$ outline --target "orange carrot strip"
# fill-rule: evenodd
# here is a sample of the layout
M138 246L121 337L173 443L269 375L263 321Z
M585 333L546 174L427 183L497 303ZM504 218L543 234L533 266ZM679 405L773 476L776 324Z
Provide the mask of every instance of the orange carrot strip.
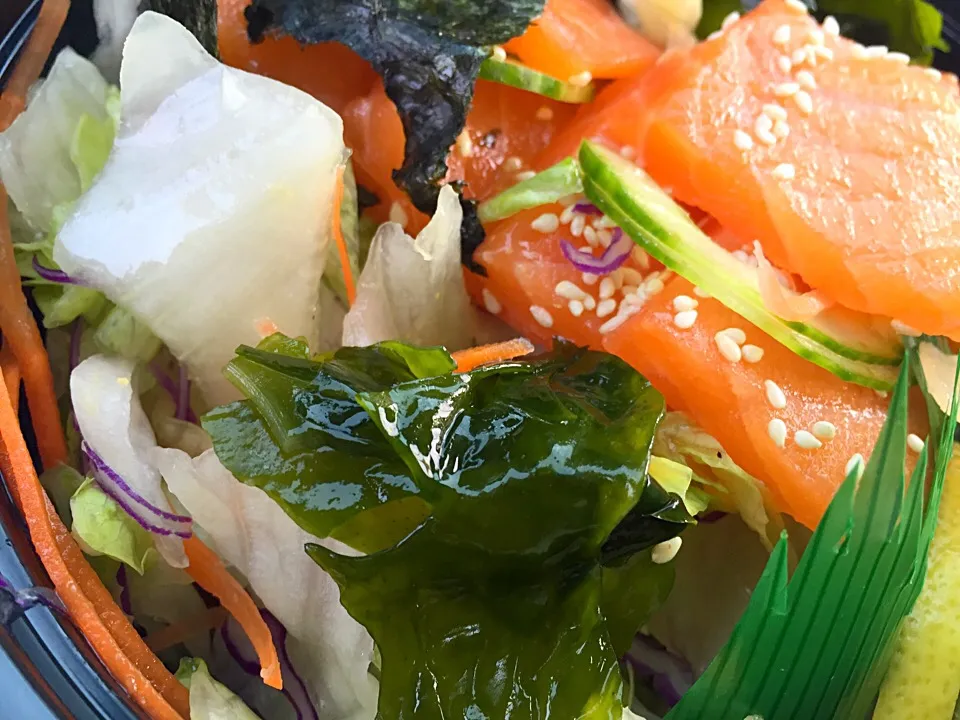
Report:
M20 371L11 347L9 343L4 342L0 349L0 373L6 386L15 415L19 410L20 381L21 383Z
M216 606L205 610L179 622L169 625L146 636L144 641L150 649L157 653L179 644L192 637L202 632L217 628L225 622L229 615L222 606Z
M27 93L32 84L38 79L65 22L70 6L70 0L44 0L38 16L36 24L0 99L0 130L6 129L25 107Z
M277 689L282 689L282 681L278 655L270 630L250 596L224 566L219 557L194 535L183 543L190 564L186 569L189 575L205 590L218 598L223 607L240 623L257 652L261 665L261 676L266 684Z
M0 384L0 465L8 482L15 487L20 499L32 542L59 596L67 608L71 617L105 665L131 696L153 720L178 720L189 717L188 692L169 672L145 644L88 563L79 547L52 507L39 481L4 382Z
M351 265L349 259L349 255L345 240L342 233L341 214L342 201L344 192L344 167L339 168L337 178L337 188L335 192L333 210L333 233L338 249L341 264L343 271L346 291L349 304L353 305L356 295L356 288Z
M513 359L532 353L535 349L532 343L524 338L518 338L508 341L480 346L459 351L452 354L453 359L457 364L457 372L467 372L485 364Z
M41 459L45 468L52 468L67 458L67 448L60 417L50 364L42 339L22 291L9 228L6 191L0 183L0 330L18 362L25 386Z

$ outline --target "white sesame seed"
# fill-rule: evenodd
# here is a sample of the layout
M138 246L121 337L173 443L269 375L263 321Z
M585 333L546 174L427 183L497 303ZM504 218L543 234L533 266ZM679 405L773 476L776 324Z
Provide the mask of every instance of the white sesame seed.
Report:
M622 277L624 285L632 285L639 286L643 284L644 280L644 276L635 269L627 267L623 267L618 270L618 272Z
M742 151L748 151L752 149L754 145L752 137L747 133L741 129L737 129L734 134L734 144L736 148Z
M794 95L793 98L798 108L805 114L810 114L813 110L813 102L811 97L808 92L801 90Z
M625 299L629 297L634 296L640 289L638 285L630 285L624 284L620 289L622 295Z
M620 313L608 320L599 327L598 330L602 335L608 333L618 328L630 317L632 313Z
M605 277L600 281L599 292L599 296L601 300L604 300L612 297L616 290L616 286L614 280L609 277Z
M787 436L787 429L784 421L778 418L773 418L768 425L768 434L774 442L776 446L781 448L785 447Z
M620 148L619 153L623 158L628 159L633 159L636 155L636 150L631 146L624 146Z
M740 19L740 12L733 11L728 14L723 20L721 24L721 29L726 30Z
M756 119L754 123L754 133L759 136L765 133L769 133L772 129L773 125L773 120L766 114L760 114Z
M825 35L823 31L819 29L811 29L808 34L808 44L816 46L820 46L824 45L825 41Z
M686 295L681 294L675 297L672 302L674 308L677 312L681 312L695 310L699 304L697 300Z
M884 390L874 389L875 394L879 397L883 398L887 398L889 393L887 393L889 392Z
M573 282L566 280L561 280L555 287L554 293L559 296L569 300L582 300L586 293Z
M522 182L531 179L536 176L536 172L531 170L525 170L527 171L518 172L515 176L518 182Z
M602 230L597 233L597 240L599 245L603 248L607 248L611 244L613 240L613 236L611 232L607 230ZM589 229L589 225L584 231L585 233Z
M558 230L560 224L558 216L554 213L543 213L531 222L531 227L541 233L552 233Z
M801 70L796 75L796 80L801 87L807 90L815 90L817 86L816 80L811 72L807 70Z
M554 112L550 107L546 106L542 106L537 109L536 115L536 119L543 121L548 121L552 120L554 116Z
M634 262L642 268L645 269L649 268L650 264L650 257L643 249L638 246L634 246L631 251L631 257Z
M910 60L909 56L903 53L899 52L891 52L886 55L887 59L904 65L909 64Z
M735 327L730 327L720 331L724 334L728 336L738 345L743 345L746 341L746 333L741 328Z
M598 275L591 273L583 273L581 277L583 283L589 286L597 283L599 279Z
M878 45L866 47L865 51L868 58L881 58L886 56L889 51L888 46Z
M822 24L822 28L826 34L836 37L840 35L840 28L837 19L833 16L826 16Z
M389 213L389 221L405 227L408 222L408 218L407 214L402 206L399 202L395 201L391 205Z
M895 319L891 321L891 327L897 334L912 337L919 337L923 334L911 326L898 320Z
M776 166L772 172L774 178L782 180L792 180L795 176L795 167L791 164L787 163L783 163Z
M507 54L504 48L500 46L494 46L492 53L493 57L497 60L502 62L506 60Z
M596 300L593 296L588 294L582 300L583 303L586 310L590 311L594 310L597 304Z
M558 199L558 203L562 205L565 209L566 208L573 205L579 202L583 199L582 195L575 194L571 194Z
M793 52L791 59L793 66L801 65L809 59L809 56L805 48L799 48Z
M778 27L774 32L772 40L775 45L786 45L791 40L791 29L789 25L783 24Z
M735 363L740 361L742 357L741 347L733 340L731 336L723 332L718 332L714 337L718 349L722 356L727 360Z
M942 79L942 73L935 68L925 68L924 73L929 77L933 79L938 81Z
M859 478L863 473L865 465L863 457L860 453L853 454L845 465L844 474L845 477L849 475L857 467L857 478Z
M773 121L780 120L786 120L788 116L786 109L780 105L772 103L768 103L763 106L762 110L763 114L769 116Z
M822 447L822 442L809 432L805 430L800 430L794 433L794 441L801 449L817 449Z
M723 36L723 31L721 30L716 30L707 36L707 40L713 40Z
M584 87L592 81L593 77L589 71L584 71L568 78L569 83L577 87Z
M696 285L693 289L694 294L698 297L703 298L709 298L712 296L708 292L697 286Z
M504 162L503 167L506 171L511 172L516 172L520 170L523 166L523 162L520 158L515 156L512 156L507 158Z
M815 58L819 57L831 62L834 58L834 52L831 48L823 46L815 46L811 48L814 57L811 60L812 64L815 64Z
M807 15L808 10L807 6L799 0L786 0L786 5L792 9Z
M559 221L561 225L566 225L570 223L577 214L575 210L573 205L569 205L571 206L566 206L559 216Z
M675 326L681 329L689 329L695 324L698 314L696 310L686 310L677 313L674 317L673 321Z
M595 247L601 244L597 231L592 226L586 225L583 232L583 237L591 247Z
M852 56L856 59L867 59L867 51L865 47L859 43L854 43L851 47L851 52Z
M499 314L502 309L502 305L490 290L486 288L483 288L482 295L484 306L489 313L495 315Z
M673 560L676 556L682 544L682 539L678 536L658 544L654 546L651 552L651 558L655 564L665 564Z
M777 58L777 63L780 70L784 73L788 73L792 72L793 64L790 57L786 55L782 55Z
M568 308L571 314L575 317L580 317L584 311L584 307L583 303L579 300L570 300L568 304Z
M910 450L916 453L919 453L923 451L925 443L920 437L915 434L911 433L907 437L907 444Z
M836 434L836 426L827 421L816 421L812 428L813 435L822 440L832 440Z
M651 277L646 280L644 284L644 289L645 293L652 296L657 294L663 290L665 286L663 281L658 277Z
M742 347L743 358L746 362L753 363L757 363L761 361L764 353L763 349L753 344L747 344Z
M602 300L597 306L596 313L598 317L603 318L613 313L617 307L617 301L611 297Z
M584 215L580 214L576 214L571 221L570 226L570 232L575 237L580 237L582 234L586 226L586 219Z
M799 83L794 82L785 82L774 87L774 94L778 97L786 98L795 95L800 89Z
M617 227L615 222L605 215L603 215L593 221L594 228L601 229L613 228Z
M776 409L782 409L786 407L787 401L785 394L779 386L773 381L768 379L764 381L765 392L767 400L772 407Z
M549 311L540 306L532 305L529 309L531 314L536 322L545 328L549 328L553 326L553 318Z
M784 139L790 135L790 127L784 120L777 120L774 125L773 132L772 130L774 136L779 139Z
M468 129L464 129L458 136L456 142L457 148L461 156L467 158L471 157L473 154L473 143L470 137Z

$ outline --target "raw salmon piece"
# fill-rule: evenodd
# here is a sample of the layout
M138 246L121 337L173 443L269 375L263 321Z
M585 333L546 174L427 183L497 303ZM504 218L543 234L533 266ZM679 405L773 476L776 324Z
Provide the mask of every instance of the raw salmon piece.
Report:
M464 182L466 196L482 200L517 182L517 173L530 169L532 161L552 139L557 130L570 120L576 112L575 106L554 101L532 93L496 83L477 81L473 103L467 118L465 132L470 142L460 141L450 149L447 180ZM378 195L380 202L371 212L376 221L385 222L394 203L398 203L410 221L407 231L416 232L427 222L427 217L415 209L406 194L396 186L391 173L402 165L404 154L404 131L395 107L384 92L382 84L377 82L368 93L349 104L343 112L346 144L353 149L358 181Z
M713 299L697 297L689 281L676 277L632 319L604 337L604 349L621 357L646 376L665 397L669 407L687 412L698 424L717 439L736 463L766 484L779 508L811 528L815 527L845 475L845 469L854 453L868 459L886 417L889 399L868 388L844 382L827 371L799 357ZM729 328L739 328L746 334L746 342L764 350L759 362L731 361L721 353L715 335ZM801 447L795 438L796 431L814 432L816 422L830 422L835 433L833 439L821 438L822 446L813 450ZM696 321L688 330L677 327L674 299L681 294L698 300ZM921 403L916 403L911 418L912 430L924 438L926 426ZM780 448L771 436L770 423L776 419L783 420L787 433L785 446ZM766 390L767 381L774 383L785 399L785 407L778 408L777 389Z
M956 77L904 64L903 59L826 34L813 19L781 0L767 0L720 35L687 51L670 53L640 80L616 82L597 99L604 107L578 120L541 161L572 153L581 137L596 137L608 144L634 146L647 171L678 198L709 212L739 237L760 239L772 262L801 276L808 285L849 308L899 320L924 332L960 338L960 101Z
M572 234L570 225L561 224L555 232L542 232L531 226L541 215L561 215L564 208L557 204L523 212L487 228L487 236L474 257L487 271L486 278L465 272L468 289L477 305L496 315L527 338L548 345L554 337L561 337L579 344L599 349L601 345L600 328L617 314L623 295L623 286L634 287L656 269L653 263L646 269L633 256L611 278L618 289L612 294L613 308L609 302L602 306L602 278L596 278L590 285L562 253L560 241L567 238L577 248L588 248L586 240ZM578 298L575 293L557 293L560 282L572 283L591 299ZM571 300L578 300L583 306L577 316L571 309ZM544 314L531 308L540 308L550 315L546 325L542 324Z
M660 54L659 49L628 25L620 16L608 0L548 0L541 17L535 20L523 35L506 44L505 48L531 67L564 80L588 71L593 78L616 78L638 74L652 65Z
M247 24L243 14L250 0L218 0L218 43L222 60L229 65L275 79L303 90L340 113L354 97L367 93L377 78L376 72L366 61L344 45L334 42L301 47L292 37L267 37L259 44L251 44L247 34Z

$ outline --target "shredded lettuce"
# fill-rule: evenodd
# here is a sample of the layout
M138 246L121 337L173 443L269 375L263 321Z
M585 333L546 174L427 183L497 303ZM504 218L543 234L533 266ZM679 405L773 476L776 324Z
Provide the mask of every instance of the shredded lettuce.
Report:
M213 679L204 660L197 658L182 658L175 677L189 690L190 706L190 720L259 720L258 716L247 707L245 703L224 685Z
M150 559L156 552L151 534L144 529L111 498L98 487L92 479L87 479L71 497L72 532L87 554L108 556L129 566L142 575Z
M356 301L344 319L343 340L344 345L365 346L388 340L398 340L423 345L441 345L454 350L470 346L477 332L474 311L466 292L461 267L460 230L462 211L454 190L447 185L441 190L436 214L415 240L406 235L399 224L387 223L380 227L373 241L367 261L359 280Z

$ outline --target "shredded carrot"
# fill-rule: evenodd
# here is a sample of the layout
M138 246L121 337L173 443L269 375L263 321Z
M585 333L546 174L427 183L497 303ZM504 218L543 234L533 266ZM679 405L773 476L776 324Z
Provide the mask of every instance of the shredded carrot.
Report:
M6 387L15 415L19 412L19 404L20 384L21 380L19 368L11 347L9 343L4 342L0 349L0 374Z
M145 643L156 653L177 645L194 636L206 631L217 628L225 622L229 615L223 607L217 606L205 610L182 621L174 623L148 635L144 639Z
M345 286L349 304L353 305L356 295L356 287L346 243L342 233L341 214L342 201L344 192L344 167L340 167L337 177L337 186L334 197L333 214L333 233L338 249L344 277Z
M282 689L282 681L278 655L270 630L250 596L239 583L227 570L217 555L195 536L184 541L184 547L190 564L185 571L205 590L218 598L223 607L237 620L246 633L257 653L261 664L261 676L266 684L277 689Z
M105 665L131 696L153 720L176 720L189 717L188 692L169 672L145 644L93 570L70 533L61 521L40 484L4 382L0 384L0 466L8 483L15 487L20 499L32 542L59 596L67 608L71 617Z
M467 372L483 365L512 359L532 353L535 349L532 343L524 338L517 338L509 341L474 347L453 353L452 356L457 365L457 372Z
M0 99L0 130L6 129L24 108L28 90L39 77L64 24L70 7L70 0L44 0L35 25L29 39Z
M67 455L67 448L60 417L50 364L41 336L22 290L9 229L6 191L0 183L0 331L17 360L25 386L41 459L47 469L63 462Z
M255 324L255 329L262 338L265 338L278 332L279 332L279 328L273 320L267 318L257 321Z

